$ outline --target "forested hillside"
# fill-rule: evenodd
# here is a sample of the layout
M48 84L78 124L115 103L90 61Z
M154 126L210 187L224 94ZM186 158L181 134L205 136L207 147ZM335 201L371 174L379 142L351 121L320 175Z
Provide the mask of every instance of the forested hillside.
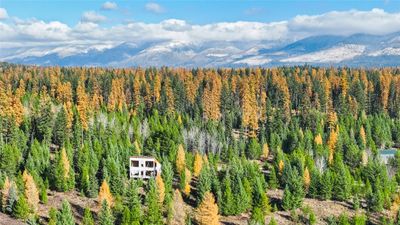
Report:
M278 211L290 211L292 223L363 224L398 224L400 196L397 190L400 182L400 152L385 164L381 162L381 149L395 149L400 147L400 68L367 69L299 67L224 69L144 68L119 69L68 67L41 67L0 64L0 208L2 213L33 224L67 225L76 223L109 225L114 224L186 224L215 225L222 218L237 215L247 215L249 224L277 224L274 217ZM74 216L67 200L60 207L50 209L46 216L39 216L39 209L48 204L48 193L69 193L73 191L88 200L95 200L96 206L86 207L81 217ZM162 165L162 175L147 181L129 179L129 158L133 155L154 156ZM334 201L349 205L357 214L337 217L322 218L307 207L303 207L303 198ZM283 190L283 198L271 200L266 193L276 189Z

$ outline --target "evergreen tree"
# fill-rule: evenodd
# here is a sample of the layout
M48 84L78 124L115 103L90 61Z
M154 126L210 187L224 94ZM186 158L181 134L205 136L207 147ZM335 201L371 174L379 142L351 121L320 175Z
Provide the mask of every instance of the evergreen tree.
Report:
M74 187L75 183L74 175L74 171L72 168L66 151L63 147L56 158L56 164L54 170L54 182L55 188L59 191L65 191L63 192L70 190Z
M323 200L331 199L332 193L332 185L333 187L332 180L332 176L330 171L328 170L324 172L320 180L319 189L319 198Z
M203 199L205 193L211 191L211 187L212 181L210 172L208 167L203 167L198 178L197 187L196 185L197 191L196 200L198 205L200 204Z
M278 180L276 176L275 167L272 166L270 171L268 183L270 188L273 189L279 188L278 187Z
M131 210L130 214L131 220L133 225L139 225L141 220L142 214L141 204L139 196L137 182L133 180L132 179L129 183L127 192L126 193L126 198L125 203L130 210Z
M20 195L18 199L14 205L13 208L13 216L20 219L27 219L30 212L30 210L29 205L25 196L24 195Z
M84 212L84 216L82 221L82 225L94 225L94 222L92 214L89 208L86 207Z
M125 206L123 210L122 220L121 221L121 225L130 225L131 223L131 217L129 208Z
M159 203L159 199L156 185L154 179L150 179L152 180L149 180L149 189L147 193L146 198L147 214L145 220L148 224L152 224L157 225L162 224L162 214L161 209Z
M102 205L101 209L99 213L99 225L114 225L114 218L112 214L111 209L108 204L107 202L108 201L104 199L102 203Z
M54 124L52 138L52 142L58 146L62 148L64 143L68 138L67 118L66 112L64 107L61 107L59 112L58 113Z
M262 209L258 207L254 207L252 211L250 220L250 224L255 224L260 225L264 224L265 218L264 214Z
M50 207L49 214L49 220L48 225L57 225L57 211L56 209L52 207L51 209Z
M234 198L231 187L231 181L229 173L226 173L225 177L223 181L222 190L223 190L222 197L221 211L223 215L233 215L234 213Z
M75 220L69 203L67 200L63 200L61 208L57 216L57 225L75 225Z
M277 223L274 218L275 217L272 217L269 223L269 225L277 225Z

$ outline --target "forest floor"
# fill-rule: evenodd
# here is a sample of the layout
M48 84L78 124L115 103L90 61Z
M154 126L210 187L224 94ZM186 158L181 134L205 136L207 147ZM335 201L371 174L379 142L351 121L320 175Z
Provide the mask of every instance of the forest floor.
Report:
M47 223L48 219L48 214L51 207L60 208L63 200L65 199L69 201L75 216L77 222L80 223L83 216L85 207L89 207L93 212L97 213L99 209L96 199L83 197L77 191L64 193L51 191L48 194L48 203L45 205L40 203L38 214L40 216L41 222ZM304 201L303 206L309 206L314 212L317 218L317 224L326 224L326 219L330 216L338 216L343 213L347 214L348 216L352 216L358 213L363 213L364 210L355 211L350 204L342 202L328 200L326 201L322 201L314 199L305 198ZM276 220L277 224L299 224L292 221L293 220L290 212L280 210L270 214L266 218L266 223L267 225L272 217ZM220 217L223 225L247 225L250 215L248 213L237 216ZM0 225L21 225L25 223L14 219L6 214L0 213ZM276 204L278 205L282 198L283 192L282 190L269 190L267 193L270 199L272 205ZM367 216L377 225L381 214L371 214ZM194 210L188 204L188 212ZM297 214L302 215L301 210L296 210ZM388 213L386 210L384 213Z

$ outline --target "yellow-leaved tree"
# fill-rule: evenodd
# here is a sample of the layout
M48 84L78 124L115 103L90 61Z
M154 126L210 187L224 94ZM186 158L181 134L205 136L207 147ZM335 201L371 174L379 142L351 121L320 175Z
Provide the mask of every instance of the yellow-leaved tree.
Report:
M161 176L159 175L157 175L155 179L157 188L157 193L158 191L160 205L162 205L164 201L165 195L165 185Z
M176 159L176 168L178 173L181 174L183 172L184 172L186 166L185 159L185 152L182 144L181 143L178 147L178 149Z
M102 184L99 191L98 198L99 205L101 206L103 201L106 200L108 205L111 206L113 205L113 197L110 191L109 185L108 184L106 180L103 180Z
M269 147L267 143L265 143L263 144L262 153L262 158L267 159L269 155Z
M193 165L193 175L196 177L198 177L200 174L202 167L203 162L202 157L200 153L196 152Z
M25 170L22 175L24 183L25 190L23 191L26 193L24 193L28 203L33 212L36 212L38 208L39 200L39 192L36 185L34 180L32 176Z
M195 219L199 225L220 225L219 221L218 206L215 202L215 200L213 194L209 192L205 192L203 200L195 212Z
M306 189L307 191L310 185L311 180L310 175L308 168L307 166L304 171L303 177L304 185Z

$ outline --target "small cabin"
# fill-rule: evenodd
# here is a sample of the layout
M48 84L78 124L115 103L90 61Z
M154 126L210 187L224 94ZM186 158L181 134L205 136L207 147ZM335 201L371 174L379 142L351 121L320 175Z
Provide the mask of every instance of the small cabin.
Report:
M130 164L130 178L133 179L148 179L156 176L161 173L161 165L156 159L152 157L142 156L131 156L129 166Z

